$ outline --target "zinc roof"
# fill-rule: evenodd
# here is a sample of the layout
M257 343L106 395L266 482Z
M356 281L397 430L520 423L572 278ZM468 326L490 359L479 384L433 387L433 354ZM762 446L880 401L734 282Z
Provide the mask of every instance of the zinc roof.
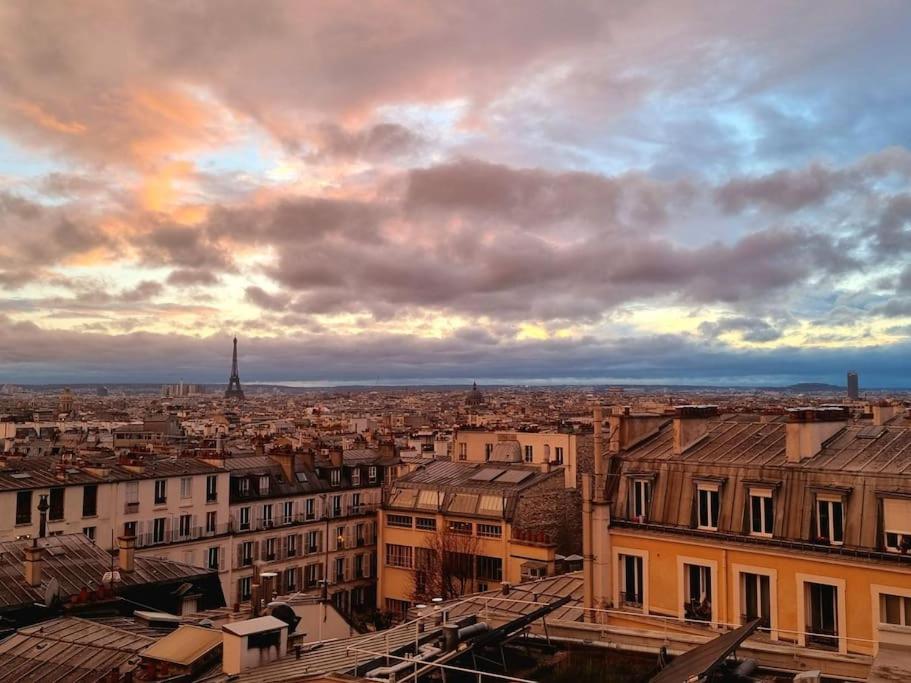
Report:
M222 635L218 630L190 625L181 625L174 631L160 639L143 652L143 657L170 662L181 665L188 666L222 643Z

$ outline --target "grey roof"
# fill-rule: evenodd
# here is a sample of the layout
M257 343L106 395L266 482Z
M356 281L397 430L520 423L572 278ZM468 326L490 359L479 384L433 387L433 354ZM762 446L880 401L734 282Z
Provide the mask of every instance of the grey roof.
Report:
M43 604L48 581L56 579L64 596L68 597L79 593L83 587L97 588L106 572L111 570L111 555L96 545L82 533L46 537L37 541L44 549L42 565L42 584L34 588L25 582L23 565L24 549L33 542L27 539L0 542L0 610L14 608L38 602ZM135 560L135 569L131 572L120 572L121 580L120 586L130 587L197 577L211 573L205 569L161 558L137 556Z
M135 669L139 662L139 653L154 643L154 639L81 618L63 617L20 629L0 643L0 680L6 680L79 683L93 683L116 668L122 674Z
M542 472L539 467L515 465L498 468L532 473L529 477L517 482L508 479L502 480L500 475L488 482L472 478L483 470L491 469L486 463L464 463L438 460L396 479L395 486L415 488L436 488L442 490L454 489L465 490L483 490L489 492L506 492L524 489L554 475L558 468L548 472Z

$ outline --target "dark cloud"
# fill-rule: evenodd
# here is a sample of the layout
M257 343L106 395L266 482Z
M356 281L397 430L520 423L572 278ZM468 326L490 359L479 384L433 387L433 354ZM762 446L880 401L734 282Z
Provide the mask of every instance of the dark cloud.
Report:
M180 287L197 285L206 286L212 286L218 284L220 280L217 275L210 271L204 269L195 268L191 269L179 269L171 271L167 278L167 284Z
M707 321L699 324L699 333L710 338L714 338L729 332L737 332L744 341L762 343L778 340L782 336L782 332L763 319L739 317L730 317L714 321Z

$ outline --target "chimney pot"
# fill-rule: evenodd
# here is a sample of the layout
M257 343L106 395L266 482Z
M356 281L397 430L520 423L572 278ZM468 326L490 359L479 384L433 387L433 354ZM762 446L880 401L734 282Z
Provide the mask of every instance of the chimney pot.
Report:
M37 545L36 540L32 545L25 548L24 559L24 575L26 583L32 587L40 586L42 581L43 553L43 548Z

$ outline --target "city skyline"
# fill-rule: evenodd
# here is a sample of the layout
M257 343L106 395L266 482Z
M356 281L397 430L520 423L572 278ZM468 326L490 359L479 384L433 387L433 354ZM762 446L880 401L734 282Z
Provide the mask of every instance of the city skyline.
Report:
M243 382L436 382L445 380L772 385L814 381L843 385L848 368L859 371L862 387L911 387L911 236L910 153L911 56L905 36L911 8L886 1L867 4L772 3L757 7L708 3L503 3L470 3L422 9L403 3L149 3L9 4L0 9L0 221L5 239L0 251L0 376L4 382L227 382L231 340L237 334Z

